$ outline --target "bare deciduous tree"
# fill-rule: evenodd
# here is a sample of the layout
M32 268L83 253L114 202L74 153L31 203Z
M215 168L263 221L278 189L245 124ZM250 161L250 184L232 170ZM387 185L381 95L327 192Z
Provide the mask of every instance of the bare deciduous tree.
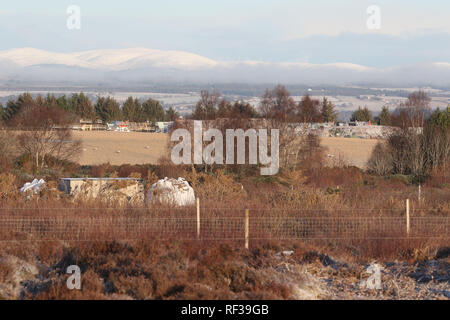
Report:
M387 144L383 143L378 143L373 150L370 158L367 165L367 168L369 172L380 175L386 175L391 173L393 169L393 162L392 155Z
M299 103L298 106L298 117L301 122L307 123L322 122L323 118L320 111L319 106L320 108L320 102L319 100L313 99L307 94L306 94Z
M221 94L216 91L210 92L206 90L201 90L201 96L192 115L193 119L200 120L215 120L219 104L221 100Z
M80 154L81 148L81 142L73 139L70 126L73 120L70 115L59 108L53 107L38 97L35 101L31 101L22 107L20 111L11 119L10 124L21 132L18 135L18 148L23 152L28 153L35 159L36 167L41 168L46 165L46 161L52 158L61 161L73 160Z
M397 111L396 119L395 124L403 128L411 127L414 128L419 128L424 127L426 119L427 114L430 110L430 104L431 100L427 93L423 90L419 90L410 94L407 101L405 103L401 104Z
M263 117L269 119L276 119L280 121L287 122L292 121L295 115L294 112L296 105L294 99L290 95L289 91L282 85L278 85L272 90L267 90L263 96L261 102L261 106L260 106Z

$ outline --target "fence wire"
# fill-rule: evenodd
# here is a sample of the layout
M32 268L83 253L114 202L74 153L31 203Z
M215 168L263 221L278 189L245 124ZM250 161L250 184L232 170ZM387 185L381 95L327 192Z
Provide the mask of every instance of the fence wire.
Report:
M150 215L130 216L92 217L82 217L61 215L45 217L24 216L19 213L12 215L0 215L0 241L31 240L93 241L128 240L167 240L171 239L188 240L234 240L239 241L245 239L245 217L202 217L199 224L195 214L190 217L155 217ZM316 217L250 216L248 223L250 240L260 240L343 239L347 240L356 239L392 239L415 238L425 239L432 238L446 239L450 240L449 232L450 220L448 216L438 217L410 217L410 233L407 235L406 217Z

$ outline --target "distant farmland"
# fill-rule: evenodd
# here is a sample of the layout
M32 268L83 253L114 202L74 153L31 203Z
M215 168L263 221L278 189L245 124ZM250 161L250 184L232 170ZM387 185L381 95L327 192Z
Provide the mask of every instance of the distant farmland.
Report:
M356 166L361 168L365 168L366 164L369 159L373 149L379 141L383 141L378 139L365 139L353 138L331 137L326 137L322 138L321 137L322 145L327 148L327 154L332 155L334 160L338 160L339 158L348 164Z
M89 132L84 132L74 131L74 137L82 140L83 144L83 151L78 163L85 165L94 165L108 162L114 165L129 164L156 164L160 157L167 154L166 146L169 140L169 135L160 133L142 133L134 132L126 133L99 131ZM345 138L331 138L327 137L322 139L322 145L327 148L326 153L336 160L340 158L349 164L363 168L369 158L374 146L381 140L369 139Z
M83 152L78 160L81 165L95 165L109 162L114 165L129 164L156 164L159 158L167 152L167 144L169 140L169 135L161 133L148 133L134 132L126 133L102 131L82 132L78 131L74 131L74 138L81 139L83 143Z

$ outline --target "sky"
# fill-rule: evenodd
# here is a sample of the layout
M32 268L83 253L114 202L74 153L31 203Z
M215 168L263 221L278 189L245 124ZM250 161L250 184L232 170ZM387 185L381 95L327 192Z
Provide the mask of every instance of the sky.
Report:
M167 0L163 1L145 0L110 1L102 0L19 0L2 3L0 10L0 50L28 47L61 52L71 52L100 49L112 49L142 47L155 49L189 51L215 60L228 61L240 61L251 60L275 62L305 62L319 64L342 62L353 63L373 67L388 67L429 62L450 62L450 1L446 0L318 0L312 1L290 0L229 0L225 1L209 0ZM68 30L67 25L69 5L77 5L80 9L80 29ZM369 29L366 22L373 16L366 11L370 5L376 5L380 10L379 29Z

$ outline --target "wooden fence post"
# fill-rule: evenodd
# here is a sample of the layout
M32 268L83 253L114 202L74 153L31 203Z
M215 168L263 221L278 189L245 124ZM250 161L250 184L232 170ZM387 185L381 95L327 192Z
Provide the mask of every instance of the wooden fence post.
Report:
M406 226L407 236L409 236L410 232L410 214L409 199L406 199Z
M245 212L245 248L248 249L249 249L249 209L246 209Z
M197 238L199 241L200 237L200 201L198 197L196 199L197 215Z

